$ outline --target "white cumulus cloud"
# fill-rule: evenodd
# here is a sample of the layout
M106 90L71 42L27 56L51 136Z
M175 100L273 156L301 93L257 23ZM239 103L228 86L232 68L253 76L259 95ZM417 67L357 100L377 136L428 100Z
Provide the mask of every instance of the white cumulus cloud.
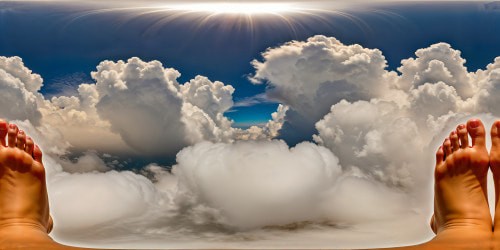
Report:
M38 95L37 92L42 86L42 78L36 74L32 74L31 70L25 67L20 57L6 57L0 56L0 104L2 112L2 116L9 119L16 119L23 120L28 119L34 123L39 124L41 117L37 102Z
M224 144L202 143L182 150L177 157L178 164L174 167L173 172L179 179L180 191L186 193L177 198L189 197L189 206L206 205L212 208L216 222L232 227L245 229L273 225L284 225L300 221L324 219L318 210L324 197L324 192L330 188L341 173L337 158L328 150L310 143L300 144L290 149L283 141L271 141L269 142L238 142L234 144Z

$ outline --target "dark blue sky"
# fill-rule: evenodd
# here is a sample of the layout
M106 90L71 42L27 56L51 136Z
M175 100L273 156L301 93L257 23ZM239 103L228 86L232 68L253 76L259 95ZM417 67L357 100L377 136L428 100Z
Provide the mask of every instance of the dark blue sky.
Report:
M58 3L40 3L0 2L0 56L21 56L28 67L43 77L45 85L42 92L48 96L62 93L72 93L81 82L91 82L90 73L103 60L127 59L135 55L144 60L161 60L166 67L174 67L182 73L181 84L198 74L233 85L236 89L234 96L236 101L265 92L265 85L252 85L246 77L254 72L250 62L254 59L260 59L260 53L269 47L273 47L294 39L303 40L317 34L333 36L346 44L358 43L365 47L381 49L388 60L390 70L397 68L401 60L413 56L416 50L438 42L445 42L462 51L462 56L467 59L466 66L471 70L483 68L500 54L500 8L485 8L485 2L411 3L364 5L343 9L351 18L332 13L322 13L318 16L287 16L292 25L277 17L255 17L253 27L241 20L242 17L217 17L204 24L200 23L200 18L194 15L181 16L175 12L159 12L154 14L138 15L139 10L103 11L97 7ZM260 104L250 107L239 107L226 115L241 124L265 122L276 109L277 104Z

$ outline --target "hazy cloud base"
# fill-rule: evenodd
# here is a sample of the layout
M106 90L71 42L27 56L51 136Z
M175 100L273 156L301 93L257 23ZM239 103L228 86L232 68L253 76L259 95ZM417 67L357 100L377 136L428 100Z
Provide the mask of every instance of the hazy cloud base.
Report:
M266 126L236 129L223 113L233 107L233 87L199 75L185 84L177 83L180 72L165 67L158 61L145 62L137 58L117 62L103 61L92 74L95 83L79 85L77 96L60 96L47 99L39 91L43 81L40 76L31 72L18 57L0 57L0 88L6 97L1 99L0 112L6 119L15 120L38 141L44 150L52 212L56 225L53 237L63 242L92 246L148 248L175 247L319 247L380 247L424 241L432 235L427 225L431 214L433 157L436 147L450 130L471 115L480 115L490 123L499 113L497 96L500 86L500 56L485 69L469 73L459 52L443 42L416 51L414 58L403 60L397 72L387 70L386 61L381 51L356 45L346 45L332 37L316 36L304 41L293 41L265 51L261 60L252 62L256 70L253 79L255 83L268 84L268 95L282 104ZM100 152L159 156L177 153L177 161L170 172L163 166L152 163L135 172L119 170L119 164ZM286 138L287 134L297 134L310 141L291 147L282 140L271 140L279 135ZM93 149L74 161L66 159L69 152Z

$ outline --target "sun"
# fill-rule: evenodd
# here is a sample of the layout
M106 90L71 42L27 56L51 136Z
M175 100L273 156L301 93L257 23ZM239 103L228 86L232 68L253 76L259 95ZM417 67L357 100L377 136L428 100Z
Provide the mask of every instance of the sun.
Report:
M176 4L167 6L167 8L175 10L190 12L202 12L214 14L241 14L245 15L268 14L282 14L288 12L293 12L297 10L293 5L289 3L267 3L265 2L247 3L215 2L210 3L200 3L180 4Z

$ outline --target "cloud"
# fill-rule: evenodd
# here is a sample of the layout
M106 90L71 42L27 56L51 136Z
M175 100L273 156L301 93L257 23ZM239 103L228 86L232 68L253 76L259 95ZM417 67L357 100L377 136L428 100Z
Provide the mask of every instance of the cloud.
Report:
M267 95L290 107L284 118L284 122L278 137L292 144L305 140L311 140L312 136L318 132L315 123L329 113L330 107L344 100L350 102L381 100L386 102L390 102L415 116L424 116L425 119L415 119L416 124L420 126L427 122L426 118L437 119L441 116L450 113L492 112L493 103L484 103L491 99L491 94L495 89L495 68L498 62L491 64L485 71L469 72L466 67L460 51L453 49L448 43L439 43L417 50L414 58L403 59L397 72L385 70L387 66L385 58L380 50L365 48L359 45L345 45L336 39L318 35L303 41L293 41L274 48L270 48L262 54L263 61L254 60L252 63L256 70L252 79L255 84L268 84Z
M208 78L201 76L196 76L193 80L180 86L180 90L185 101L182 108L183 116L182 120L187 127L186 137L190 145L206 140L218 142L225 141L232 141L233 139L235 130L231 127L232 122L222 114L233 106L232 94L234 93L234 88L229 85L225 85L220 81L211 82Z
M244 238L268 238L279 237L268 233L261 235L261 227L269 227L280 232L280 228L297 227L307 233L310 223L328 223L340 228L360 223L363 219L392 221L408 212L403 204L407 204L409 199L405 192L394 190L359 172L351 171L342 171L336 156L326 148L305 142L290 149L283 141L240 141L233 143L219 143L203 142L184 149L177 155L177 162L172 173L168 172L165 167L154 164L147 165L140 174L127 171L115 171L93 152L88 152L74 163L60 158L64 153L45 151L44 163L48 171L48 183L52 214L56 226L52 236L63 243L92 247L104 246L120 238L143 246L160 247L169 242L187 246L178 239L211 239L216 244L222 244L239 233ZM56 136L44 137L42 132L27 122L16 122L29 133L33 134L42 147L63 140ZM350 189L364 193L371 192L380 196L376 200L350 196ZM386 207L383 209L352 209L352 206L373 207ZM164 239L155 245L149 242L159 238ZM115 243L114 248L125 244Z
M249 107L260 104L267 103L273 103L276 101L271 100L268 98L266 93L260 93L262 94L257 94L257 95L245 98L236 102L233 107Z
M264 62L254 61L252 63L256 70L253 80L257 82L266 81L271 88L267 95L286 104L306 117L314 118L322 116L329 107L342 99L353 100L367 99L386 94L392 76L386 71L386 61L380 50L363 48L359 45L345 45L336 39L318 35L310 38L305 42L293 41L276 48L269 49L262 54Z
M42 78L36 74L32 74L31 70L25 67L20 57L6 57L0 56L0 105L2 108L2 116L8 119L17 119L21 120L28 119L38 125L41 119L41 115L38 109L37 98L37 91L42 87Z
M207 78L199 75L194 78L191 81L180 86L180 91L185 100L193 105L203 109L212 119L216 119L217 114L221 113L221 114L230 109L233 105L232 95L235 89L230 85L224 85L224 83L218 81L212 82Z
M333 153L339 157L342 166L346 168L359 168L365 173L390 185L412 186L415 175L412 171L416 170L420 173L418 166L423 165L421 161L422 150L426 145L415 122L403 116L396 104L389 102L372 102L360 101L353 103L343 101L333 106L330 113L316 125L319 133L314 139L319 143L331 149ZM403 142L406 147L400 147ZM419 169L427 169L423 167Z
M283 141L242 141L234 143L218 143L204 142L184 149L179 153L172 174L163 167L153 164L144 167L143 176L126 171L118 172L71 174L61 172L50 179L51 201L56 227L53 237L66 243L92 247L107 245L117 239L127 239L121 243L108 245L118 247L129 241L136 242L134 246L164 247L168 244L179 244L185 246L194 243L179 242L180 238L191 241L211 241L215 246L242 238L240 244L256 244L247 239L267 240L284 237L273 235L293 230L295 237L308 237L300 234L314 234L319 229L328 231L337 230L342 234L364 224L375 221L379 222L377 230L370 229L377 233L393 231L393 225L389 223L406 217L413 218L416 208L408 204L420 204L404 191L389 187L358 171L342 171L337 158L326 148L307 142L290 149ZM398 232L403 235L414 233L414 228ZM316 246L332 245L326 239Z
M450 130L473 114L484 113L498 115L496 90L499 82L499 57L484 70L469 72L464 65L465 61L458 50L445 43L439 43L415 52L416 57L402 60L402 66L398 68L399 74L385 70L385 61L380 51L365 49L358 45L343 45L335 39L315 36L304 42L290 42L276 48L269 49L263 54L263 62L253 61L256 72L254 79L257 84L266 83L269 87L268 94L277 96L281 102L291 106L284 118L286 122L280 131L281 137L293 142L302 141L305 137L293 138L298 133L316 133L306 125L314 122L317 132L313 137L317 143L330 149L338 158L344 172L358 173L363 178L349 177L342 185L351 188L353 193L365 193L354 188L378 190L388 199L394 199L387 208L394 214L406 213L412 207L418 210L418 214L430 213L428 205L416 205L429 199L430 189L421 187L430 187L433 166L432 157L437 146ZM344 218L352 218L351 224L362 223L365 214L370 216L370 212L354 211L349 205L333 213L339 222ZM306 110L320 110L329 108L319 120ZM332 194L333 200L342 199L344 192L340 187ZM405 204L397 190L415 198ZM359 201L370 202L368 197L357 199L348 197L353 204ZM379 210L374 217L384 218L390 214ZM340 77L345 86L330 84ZM346 70L346 65L350 66L351 71ZM339 207L330 205L333 210ZM329 100L333 105L326 104Z
M202 143L182 150L177 157L178 164L174 167L173 172L179 179L179 189L183 193L176 198L187 200L185 206L191 206L195 209L200 205L205 205L215 210L209 210L217 223L242 229L255 228L270 225L284 225L298 221L317 220L320 215L317 210L322 198L322 194L333 184L340 174L340 169L337 158L327 150L310 143L300 144L290 149L283 141L273 141L269 142L238 142L234 144L222 144Z
M134 151L121 139L119 134L112 132L111 125L108 121L101 119L97 112L96 105L99 100L99 94L96 88L95 84L80 84L77 90L78 95L72 96L56 96L47 101L43 96L39 108L42 115L42 124L49 125L55 130L59 131L67 142L70 143L74 150L86 151L90 149L99 150L112 153L133 153ZM100 137L100 141L95 139Z
M104 226L108 224L116 223L116 220L124 219L140 215L147 211L151 204L157 203L161 198L151 181L140 175L125 171L123 172L110 171L105 173L89 173L66 175L68 174L59 174L51 180L51 188L59 191L51 192L51 206L55 221L58 226L58 232L81 230L85 230L97 226Z
M206 77L198 76L183 85L176 82L181 73L174 69L165 67L158 61L145 62L137 58L132 58L127 61L102 61L91 75L96 84L80 84L76 96L57 96L47 100L39 94L40 111L44 122L58 128L73 146L83 151L92 149L121 154L134 154L158 156L173 156L182 148L202 141L229 142L250 133L255 134L257 130L251 131L232 128L232 121L222 115L234 105L233 98L234 88L219 81L212 82ZM268 133L254 136L261 138L272 136ZM273 121L272 126L276 127L277 123ZM95 140L96 137L103 140Z
M107 61L101 62L96 71L92 73L92 78L96 80L96 88L99 95L99 100L96 105L99 116L110 122L112 130L118 133L127 144L144 154L156 155L175 152L188 144L183 136L185 132L185 126L180 120L183 101L178 89L179 85L176 80L180 76L179 72L173 69L165 69L159 61L148 63L144 62L137 58L131 58L128 62L121 61L115 62Z
M333 189L329 190L327 196L329 197L323 205L331 221L343 225L357 225L375 221L394 220L408 215L410 210L407 206L408 203L413 203L411 198L404 192L393 189L381 183L369 178L352 175L345 175L338 181L338 185Z
M363 48L359 45L345 45L334 38L319 35L310 38L306 41L292 41L278 47L269 49L262 54L263 62L255 60L252 63L256 70L252 80L256 83L266 82L269 87L267 95L290 107L281 133L284 139L298 134L302 136L287 141L296 142L309 139L314 132L314 123L326 115L332 105L344 99L350 101L365 100L390 94L389 89L395 84L396 74L385 70L387 66L386 61L380 50Z
M489 112L497 116L500 116L500 111L497 104L498 100L497 98L499 93L500 87L500 57L497 57L493 63L489 64L485 70L479 70L476 74L475 80L479 85L479 90L474 97L475 107L475 111L480 112Z
M465 99L471 97L475 91L476 85L471 81L470 74L464 65L466 60L461 57L461 52L457 50L452 49L450 45L446 43L436 43L427 48L416 50L416 58L410 58L402 61L402 66L397 69L401 72L401 78L399 82L401 88L406 89L413 87L417 87L426 83L432 83L443 82L450 86L453 86L461 97Z
M411 190L421 185L429 173L433 163L423 159L434 154L436 134L442 133L443 129L451 129L450 124L455 126L471 114L484 113L488 112L497 115L492 95L497 81L496 73L498 58L483 71L470 72L464 67L465 59L461 58L460 51L454 50L446 43L439 43L417 51L416 58L402 59L402 66L397 69L402 73L397 78L394 93L399 93L397 98L386 96L375 97L368 101L362 100L351 102L343 100L332 106L330 112L315 124L319 134L313 136L316 142L329 148L339 157L340 163L344 168L358 168L367 174L389 185L402 186Z
M79 157L74 161L67 160L61 159L60 162L64 171L70 173L87 173L96 171L97 172L106 172L111 170L102 159L98 156L97 152L93 151L87 151L84 155Z

